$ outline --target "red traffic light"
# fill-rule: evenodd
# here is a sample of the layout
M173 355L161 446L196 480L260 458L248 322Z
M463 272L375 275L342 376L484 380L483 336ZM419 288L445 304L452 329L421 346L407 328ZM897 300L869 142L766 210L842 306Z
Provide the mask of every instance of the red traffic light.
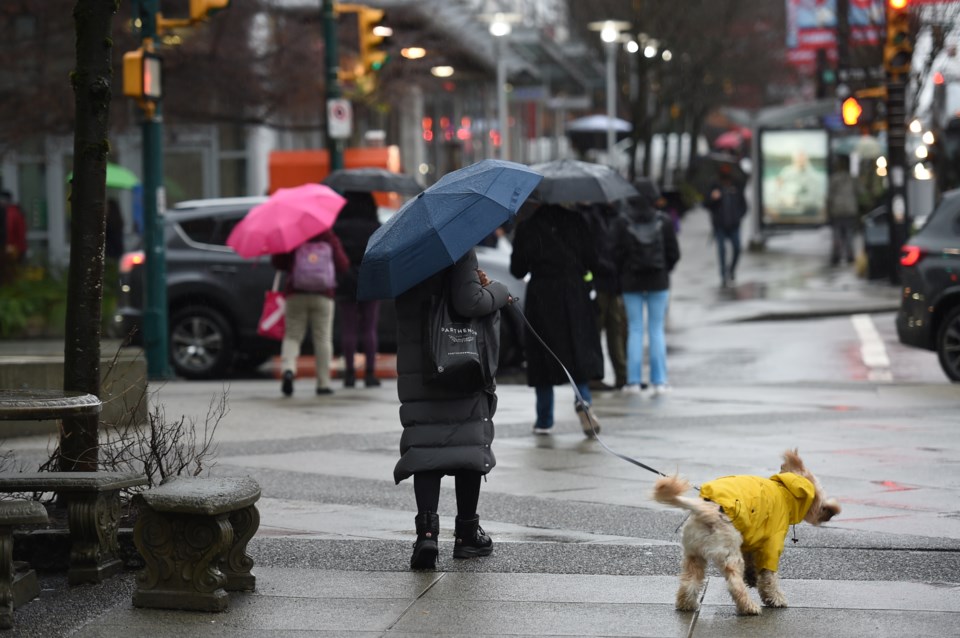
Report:
M909 0L888 0L888 5L891 9L896 10L902 10L908 7L909 3Z

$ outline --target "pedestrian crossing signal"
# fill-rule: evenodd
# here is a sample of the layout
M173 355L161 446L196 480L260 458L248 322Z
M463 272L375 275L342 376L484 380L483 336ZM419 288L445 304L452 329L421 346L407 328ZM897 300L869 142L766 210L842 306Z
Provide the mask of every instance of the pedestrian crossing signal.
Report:
M842 119L845 125L850 126L854 126L859 123L863 110L858 100L853 97L849 97L842 103L841 110Z

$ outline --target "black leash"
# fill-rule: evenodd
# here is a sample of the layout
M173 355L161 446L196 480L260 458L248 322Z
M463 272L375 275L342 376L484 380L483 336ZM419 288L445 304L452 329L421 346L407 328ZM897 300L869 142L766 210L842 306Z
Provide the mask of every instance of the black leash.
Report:
M529 322L515 300L508 305L513 307L533 335L560 366L570 383L576 397L577 408L583 411L587 416L591 426L592 436L610 454L630 463L663 477L667 475L633 458L615 451L605 444L598 434L597 425L591 411L586 409L588 405L582 396L572 376L557 356L543 340Z

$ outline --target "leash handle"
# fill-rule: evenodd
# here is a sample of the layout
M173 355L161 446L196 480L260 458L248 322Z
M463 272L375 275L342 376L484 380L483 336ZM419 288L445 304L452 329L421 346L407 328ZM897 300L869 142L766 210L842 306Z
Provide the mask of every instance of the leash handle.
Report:
M633 458L615 451L608 446L599 436L594 418L591 411L585 409L589 406L581 394L571 374L559 358L536 332L515 301L508 306L513 307L531 333L560 366L570 383L576 397L577 406L584 410L591 425L592 435L602 447L607 452L623 460L663 477L667 475Z

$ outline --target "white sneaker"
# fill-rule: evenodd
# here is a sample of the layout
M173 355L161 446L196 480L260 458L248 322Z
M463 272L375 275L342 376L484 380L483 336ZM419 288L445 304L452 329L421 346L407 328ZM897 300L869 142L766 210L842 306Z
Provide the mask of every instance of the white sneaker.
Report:
M549 428L541 427L535 425L532 430L533 434L538 435L550 435L552 432L552 427Z
M634 394L638 395L642 393L642 388L640 384L626 384L621 389L621 393L626 394Z
M653 395L656 396L667 394L671 391L671 386L664 384L658 385L653 385Z

